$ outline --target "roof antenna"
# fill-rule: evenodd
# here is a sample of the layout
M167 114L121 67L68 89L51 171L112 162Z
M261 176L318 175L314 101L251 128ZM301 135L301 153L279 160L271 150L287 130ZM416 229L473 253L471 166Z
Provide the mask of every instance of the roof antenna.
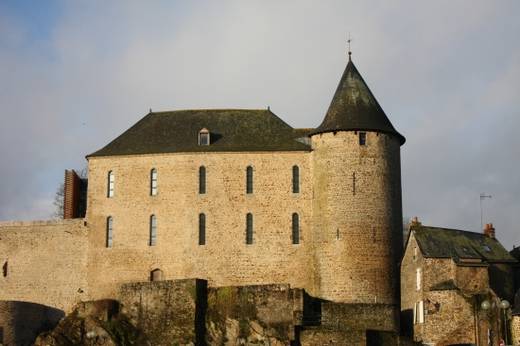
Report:
M348 43L348 51L349 61L351 61L351 53L352 55L351 48L351 42L352 40L349 32L347 43Z
M152 108L150 108L149 111L149 113L152 113Z

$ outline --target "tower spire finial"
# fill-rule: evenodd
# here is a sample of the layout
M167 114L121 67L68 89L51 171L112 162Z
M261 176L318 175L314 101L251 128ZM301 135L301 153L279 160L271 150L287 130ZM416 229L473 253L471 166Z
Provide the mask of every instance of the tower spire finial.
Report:
M351 42L352 40L349 32L347 43L348 43L348 57L350 62L351 60L351 53L352 55L351 48Z

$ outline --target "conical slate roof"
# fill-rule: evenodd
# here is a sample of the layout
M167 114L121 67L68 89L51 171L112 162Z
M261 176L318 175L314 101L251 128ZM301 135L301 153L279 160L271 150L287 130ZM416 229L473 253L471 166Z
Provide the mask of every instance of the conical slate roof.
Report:
M397 132L370 90L360 74L350 58L337 88L326 115L321 125L311 133L316 134L341 130L352 131L361 130L374 131L391 134L397 136L401 144L404 144L405 138Z

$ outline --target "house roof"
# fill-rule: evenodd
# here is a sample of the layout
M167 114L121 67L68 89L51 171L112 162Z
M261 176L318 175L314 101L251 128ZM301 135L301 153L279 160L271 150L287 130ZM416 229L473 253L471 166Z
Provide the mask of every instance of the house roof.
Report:
M418 225L412 225L411 229L422 253L424 257L437 258L451 258L460 263L466 260L479 259L486 263L507 262L517 262L501 244L494 238L490 238L482 233L478 233L460 230Z
M313 131L312 134L337 131L340 130L358 130L375 131L395 135L399 140L402 146L406 139L399 133L395 129L353 63L350 58L343 74L324 119L320 126Z
M205 110L184 110L164 112L151 112L103 148L87 156L88 157L160 153L191 152L252 151L308 151L311 147L305 141L299 138L308 135L309 129L294 129L269 110L223 109ZM210 139L211 145L198 145L198 132L205 127L210 131Z

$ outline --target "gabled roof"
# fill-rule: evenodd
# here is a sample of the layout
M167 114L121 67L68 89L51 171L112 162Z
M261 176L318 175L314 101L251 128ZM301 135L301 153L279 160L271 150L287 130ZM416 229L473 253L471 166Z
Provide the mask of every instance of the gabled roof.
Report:
M86 157L143 154L185 152L254 151L309 151L311 147L298 138L306 135L307 130L294 129L269 110L219 109L213 110L184 110L164 112L151 112L126 131L103 148ZM198 146L198 132L205 127L210 131L211 145Z
M341 130L360 130L373 131L391 134L397 136L402 146L405 142L405 138L397 132L358 71L350 58L348 63L323 121L320 126L311 133L316 134Z
M513 263L517 262L501 244L494 238L490 238L482 233L478 233L460 230L435 227L426 226L420 225L412 225L411 229L422 253L424 257L437 258L451 258L460 263L466 260L479 259L486 263L509 262Z

